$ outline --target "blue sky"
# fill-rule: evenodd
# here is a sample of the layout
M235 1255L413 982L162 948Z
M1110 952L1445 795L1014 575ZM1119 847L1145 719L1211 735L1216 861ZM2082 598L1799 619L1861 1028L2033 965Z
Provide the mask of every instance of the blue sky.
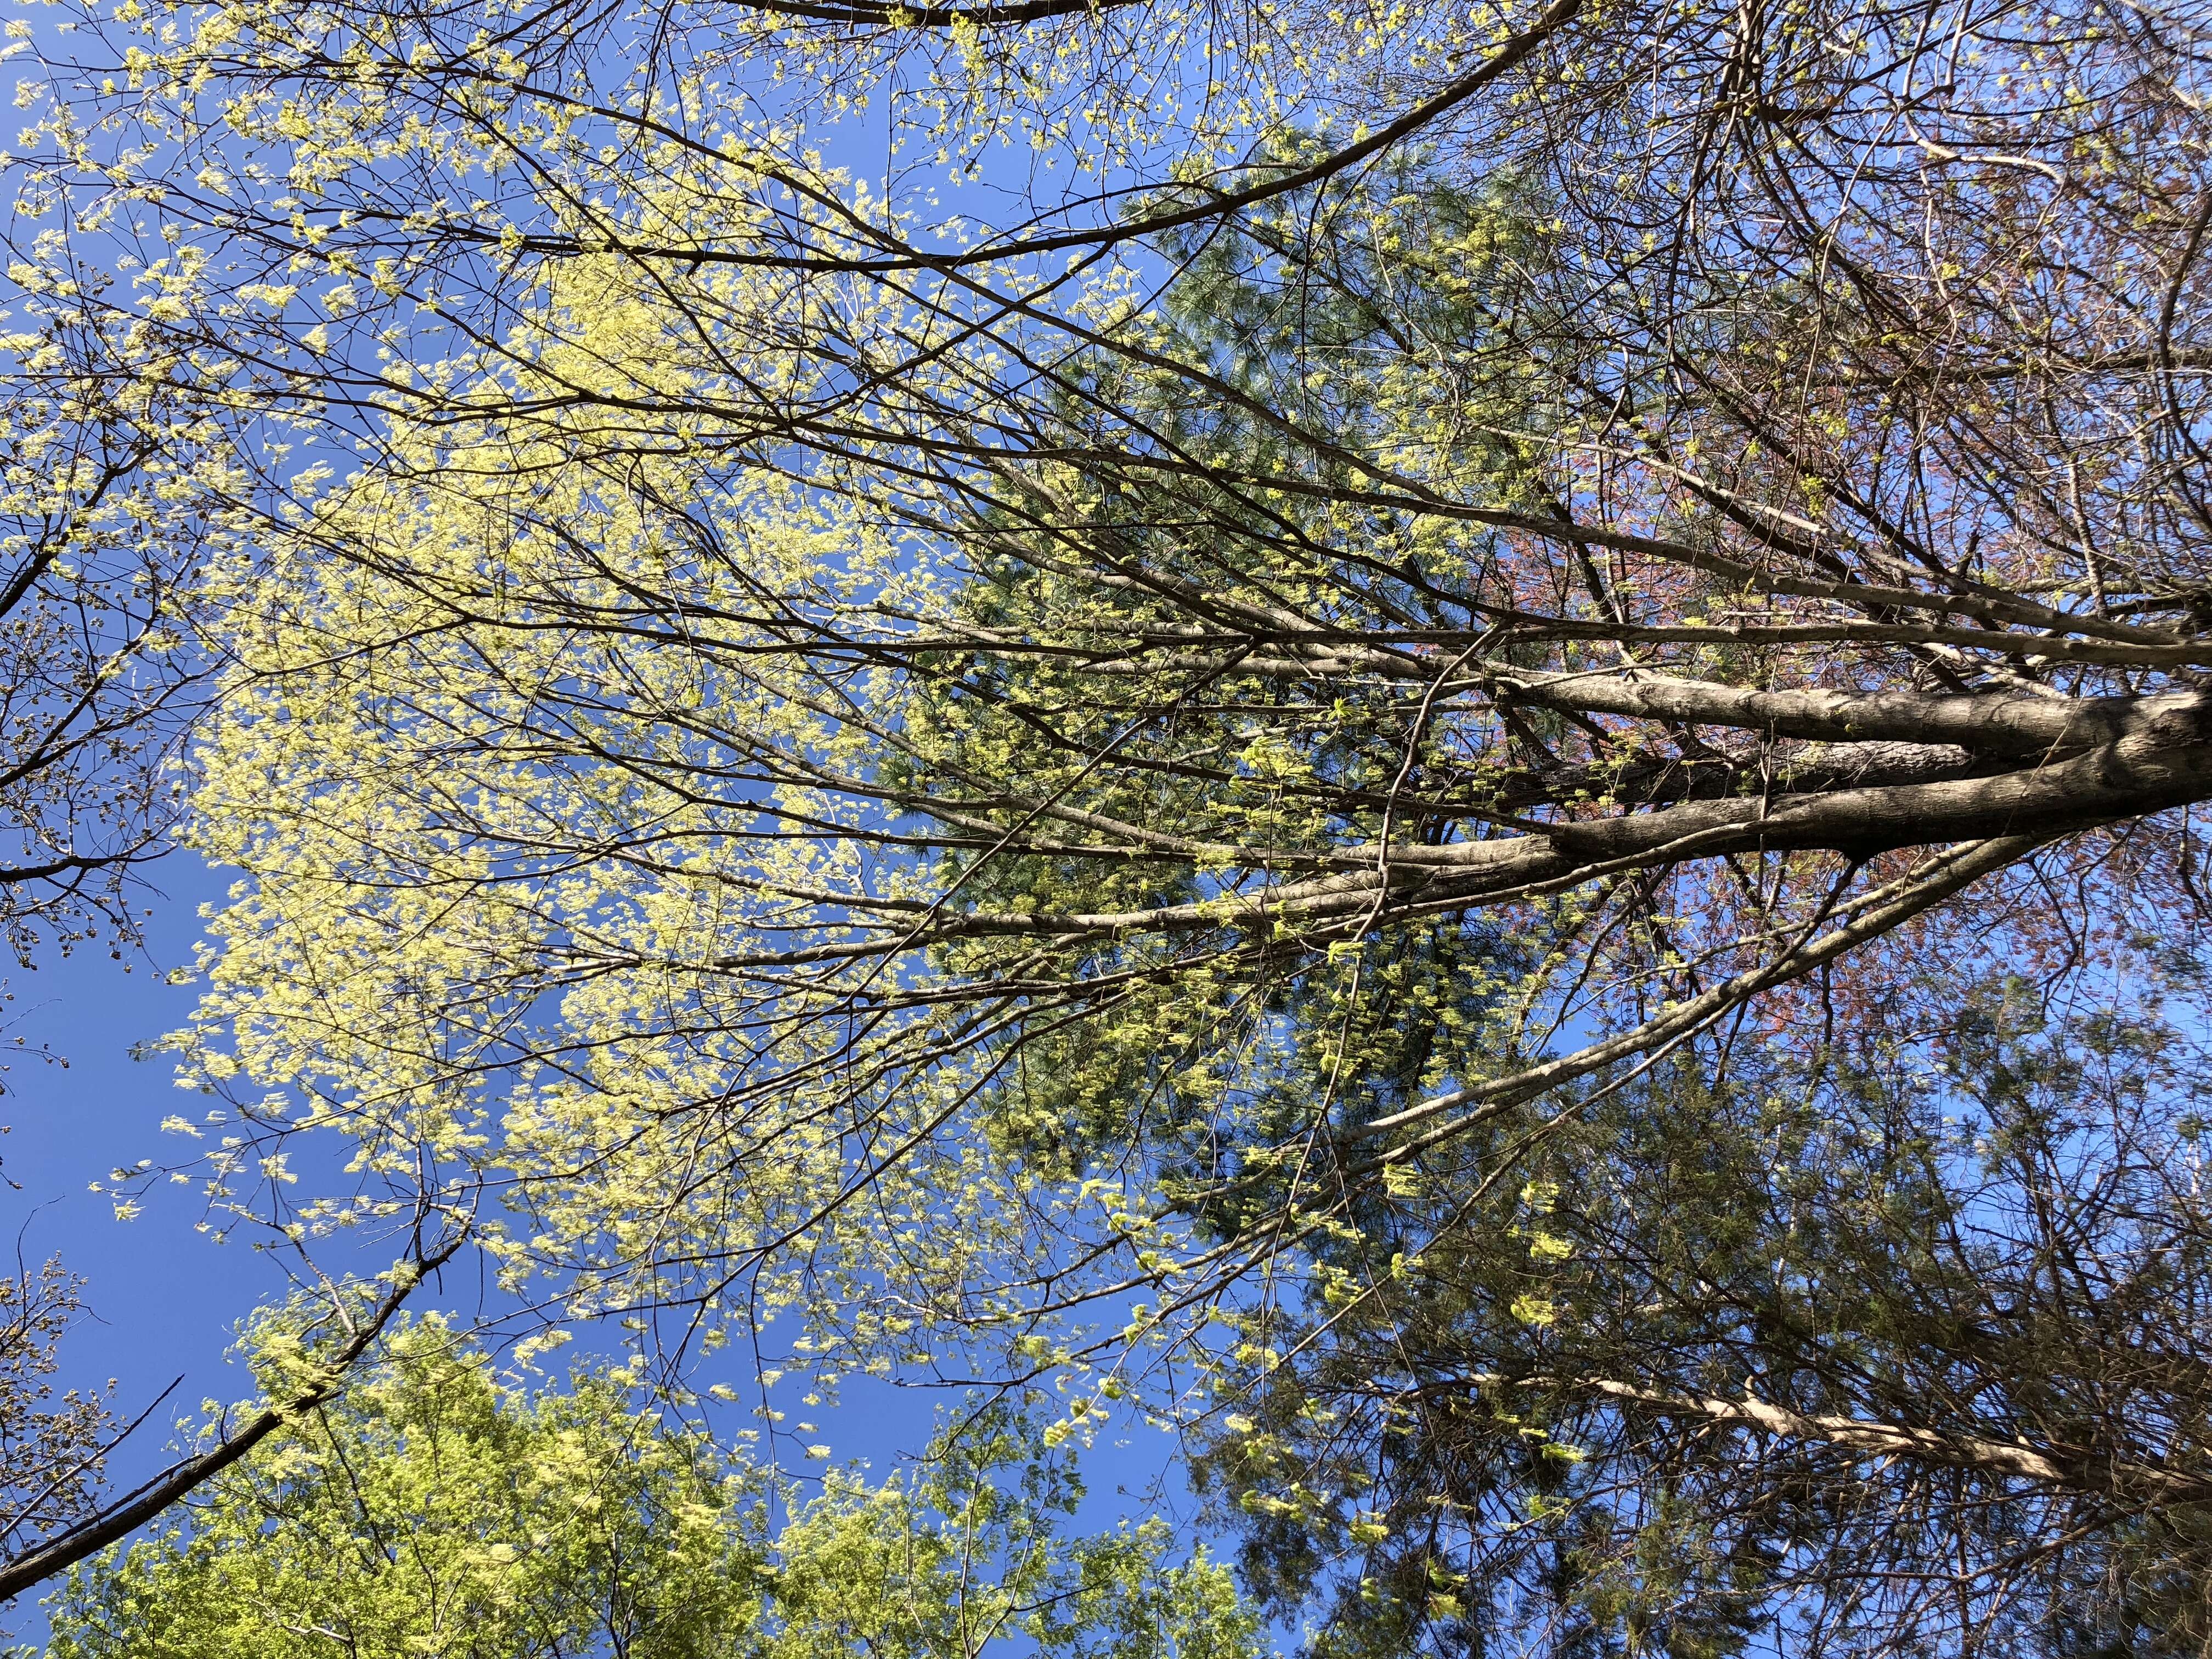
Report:
M192 1230L199 1213L195 1194L178 1187L135 1222L118 1222L106 1199L88 1189L114 1165L164 1154L160 1120L179 1109L167 1055L133 1059L131 1051L189 1020L194 991L163 982L165 970L190 961L199 902L220 896L222 883L187 854L173 854L153 869L162 896L149 899L152 960L111 961L104 943L65 958L48 945L33 970L9 968L7 1043L58 1057L45 1062L25 1052L12 1057L0 1117L10 1131L0 1142L4 1172L20 1190L0 1194L0 1217L21 1235L21 1255L33 1263L56 1253L88 1283L85 1297L94 1316L70 1335L64 1356L69 1383L118 1378L117 1406L131 1416L176 1375L188 1378L173 1400L195 1407L203 1395L240 1392L222 1364L238 1317L282 1282L274 1265L242 1245L216 1245Z

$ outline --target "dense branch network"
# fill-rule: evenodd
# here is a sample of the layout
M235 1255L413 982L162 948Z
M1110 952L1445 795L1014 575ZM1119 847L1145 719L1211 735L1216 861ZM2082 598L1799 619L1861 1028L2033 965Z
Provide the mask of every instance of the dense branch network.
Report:
M2087 1422L2065 1413L2141 1334L2134 1314L2047 1341L2033 1287L2069 1271L2049 1194L2126 1191L2084 1222L2136 1285L2196 1237L2176 1091L2115 1087L2093 1133L1994 1088L1969 1131L1881 1079L2002 1010L2182 996L2212 785L2204 46L2186 18L2104 3L1578 8L1479 9L705 8L666 15L229 14L56 68L40 176L54 210L143 262L125 291L64 240L26 236L27 270L109 358L57 374L88 408L160 375L213 459L179 483L216 528L197 595L226 678L195 769L197 844L249 878L217 923L186 1066L251 1127L210 1158L212 1198L307 1236L483 1191L513 1212L483 1237L510 1288L652 1328L673 1372L787 1314L837 1366L1101 1376L1199 1414L1248 1395L1269 1441L1219 1451L1261 1528L1358 1509L1328 1400L1380 1506L1345 1535L1426 1575L1396 1504L1434 1504L1500 1622L1529 1584L1607 1583L1664 1623L1653 1537L1688 1527L1725 1610L1785 1582L1814 1632L1968 1630L2065 1555L2025 1550L2028 1513L2102 1537L2188 1511L2203 1489L2205 1402L2182 1362L2150 1365ZM1815 1248L1803 1191L1866 1174L1837 1131L1877 1094L1882 1179L1926 1200ZM1633 1188L1711 1155L1701 1196L1782 1189L1742 1237L1659 1238ZM352 1137L370 1184L297 1202L255 1173L291 1137ZM866 178L823 160L822 121L885 98L892 160ZM1463 1517L1574 1490L1583 1518L1507 1546ZM1899 1472L1906 1525L1852 1509L1837 1468ZM1736 1273L1677 1328L1640 1334L1710 1261ZM1776 1313L1806 1287L1882 1319L1814 1328ZM1513 1461L1530 1413L1604 1455ZM1419 1422L1423 1472L1393 1488L1389 1422ZM1547 1186L1581 1193L1586 1231L1542 1231ZM1716 1494L1710 1527L1670 1519L1669 1482ZM1898 1284L1879 1238L1955 1276ZM990 154L1017 129L1060 173ZM1997 1349L2046 1394L1999 1388ZM1942 1593L1904 1563L1960 1560Z

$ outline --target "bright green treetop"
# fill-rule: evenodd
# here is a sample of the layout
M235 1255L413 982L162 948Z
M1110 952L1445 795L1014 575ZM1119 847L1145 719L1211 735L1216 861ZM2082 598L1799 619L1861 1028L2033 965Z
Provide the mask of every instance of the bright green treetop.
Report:
M810 1499L787 1477L720 1453L708 1437L638 1399L623 1373L579 1372L567 1390L532 1393L499 1380L487 1359L434 1318L403 1332L386 1360L334 1403L224 1477L173 1527L78 1574L56 1601L50 1659L576 1659L596 1654L637 1659L817 1659L862 1652L878 1659L965 1659L994 1648L1085 1659L1249 1659L1257 1626L1224 1569L1200 1555L1176 1565L1168 1525L1156 1519L1085 1539L1059 1534L1083 1490L1066 1456L1030 1457L1019 1419L990 1415L940 1443L919 1474L875 1485L833 1471Z

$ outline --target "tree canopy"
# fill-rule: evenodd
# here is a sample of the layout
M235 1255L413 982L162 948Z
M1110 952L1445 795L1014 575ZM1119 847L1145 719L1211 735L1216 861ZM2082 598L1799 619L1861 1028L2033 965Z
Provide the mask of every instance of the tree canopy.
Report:
M190 415L191 453L161 451L198 536L193 617L221 686L196 734L186 839L242 879L210 926L198 1023L178 1037L216 1231L268 1226L293 1245L443 1216L484 1250L531 1347L581 1319L619 1320L678 1396L769 1341L815 1370L1061 1382L1074 1434L1118 1399L1194 1430L1260 1584L1293 1600L1342 1579L1328 1642L1832 1651L2184 1639L2202 1558L2203 1285L2191 1054L2203 1031L2202 802L2212 793L2204 246L2212 218L2203 22L2175 7L1816 0L1750 6L1551 5L420 8L125 4L44 44L17 275L73 340L71 418L108 422L149 386ZM348 1177L301 1182L335 1139Z
M872 1486L849 1470L830 1472L807 1495L646 1401L620 1372L580 1372L564 1389L527 1392L506 1381L440 1320L408 1325L339 1399L208 1485L175 1525L73 1577L53 1612L52 1659L230 1654L270 1659L328 1654L515 1659L605 1654L672 1659L690 1656L976 1656L1009 1647L1075 1659L1244 1659L1256 1632L1223 1570L1203 1559L1172 1565L1168 1525L1158 1520L1089 1538L1059 1535L1083 1492L1065 1455L1037 1455L1017 1417L991 1412L914 1473Z

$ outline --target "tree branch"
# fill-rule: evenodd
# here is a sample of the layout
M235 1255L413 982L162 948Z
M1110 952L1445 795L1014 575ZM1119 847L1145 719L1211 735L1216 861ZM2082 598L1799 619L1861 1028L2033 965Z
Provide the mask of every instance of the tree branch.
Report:
M351 1363L363 1354L420 1283L459 1251L468 1235L465 1226L433 1252L399 1264L393 1289L380 1301L374 1313L325 1361L323 1381L283 1405L270 1406L211 1449L179 1462L88 1519L46 1541L37 1548L0 1564L0 1605L128 1535L207 1480L239 1462L290 1419L323 1403L336 1392Z

